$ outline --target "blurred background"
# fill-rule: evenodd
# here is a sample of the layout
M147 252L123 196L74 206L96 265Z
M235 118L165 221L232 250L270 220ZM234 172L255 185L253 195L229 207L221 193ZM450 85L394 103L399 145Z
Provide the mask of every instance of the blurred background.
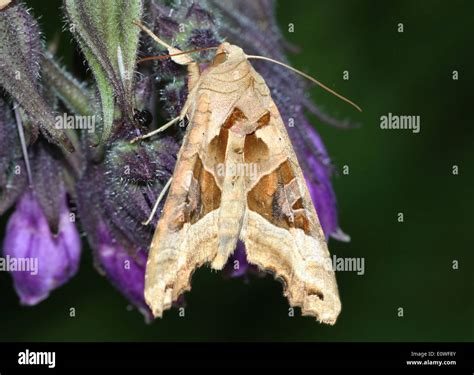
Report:
M127 301L93 267L90 251L84 247L80 271L69 283L53 292L47 300L34 307L20 307L7 272L0 272L0 341L7 341L302 341L472 341L474 337L473 214L474 210L473 183L473 122L468 111L472 109L473 51L472 18L474 3L467 1L330 1L282 1L278 2L278 19L284 36L301 50L289 56L292 65L309 73L353 100L365 110L360 114L336 98L315 87L310 93L315 102L332 115L359 123L360 128L349 130L334 129L312 118L340 174L334 178L341 227L352 237L351 243L329 242L330 251L338 257L365 257L365 275L359 276L354 272L338 272L337 277L343 308L336 326L320 325L311 317L288 316L288 304L280 284L271 277L228 280L204 267L194 274L192 292L186 294L185 318L179 317L176 309L169 310L163 319L147 325L140 313L127 307ZM60 0L29 0L28 4L39 19L46 40L53 41L63 26ZM380 116L390 113L421 116L421 132L415 135L410 130L380 130ZM74 45L70 40L60 39L58 54L72 71ZM0 232L5 230L6 216L0 219ZM459 166L459 175L452 175L453 164ZM397 222L398 212L404 213L404 223ZM69 317L70 307L76 308L76 318ZM350 80L343 80L343 70L349 70ZM452 80L453 70L459 71L459 80ZM404 33L397 32L399 22L404 24ZM349 166L349 175L341 173L345 165ZM459 269L453 270L453 260L459 261ZM294 32L288 32L290 23L294 25ZM403 308L403 317L398 316L399 308Z

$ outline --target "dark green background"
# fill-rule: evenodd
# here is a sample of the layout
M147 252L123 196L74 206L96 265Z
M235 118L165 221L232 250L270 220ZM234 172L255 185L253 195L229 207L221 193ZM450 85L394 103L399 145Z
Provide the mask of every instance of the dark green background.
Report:
M293 65L308 72L355 101L365 109L362 114L316 87L310 91L314 100L330 113L343 118L347 117L361 124L359 129L345 131L332 128L314 121L339 171L347 163L351 173L334 178L342 228L353 237L350 243L329 242L331 252L339 256L365 257L366 275L358 276L352 272L339 272L337 276L343 307L338 323L332 327L321 325L308 317L288 317L288 306L280 285L269 276L246 283L241 279L224 280L220 274L202 268L194 275L192 292L187 294L186 318L179 318L175 309L167 312L164 319L147 326L138 312L127 310L127 301L93 268L89 250L85 249L79 274L66 285L53 292L49 299L33 308L19 306L9 275L0 273L0 340L66 340L133 341L294 340L340 341L472 341L474 337L473 314L473 183L472 58L474 2L469 1L280 1L278 12L279 21L287 39L301 48L300 54L290 56ZM62 24L58 1L29 1L49 41L60 31ZM380 130L380 116L389 113L421 116L421 132ZM61 33L60 50L68 63L73 45ZM397 223L397 212L404 212L405 223ZM342 71L350 70L350 81L343 81ZM295 25L295 33L286 33L288 22ZM69 307L76 307L76 318L69 318ZM453 164L459 165L459 176L451 174ZM459 81L451 80L453 70L459 70ZM397 317L397 307L404 307L404 318ZM452 270L452 260L459 260L459 270ZM404 33L397 33L398 22L404 23Z

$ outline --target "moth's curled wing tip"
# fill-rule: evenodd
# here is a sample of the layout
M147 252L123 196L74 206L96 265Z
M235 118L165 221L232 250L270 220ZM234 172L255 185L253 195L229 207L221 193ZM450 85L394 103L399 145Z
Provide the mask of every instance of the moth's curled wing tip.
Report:
M160 320L163 316L163 311L160 309L152 309L152 311L154 318L160 318Z
M156 287L154 288L145 288L145 292L144 295L146 303L149 307L152 313L155 318L162 318L164 308L163 303L164 298L163 294L158 291Z
M314 316L319 322L327 324L334 325L340 313L341 309L341 305L340 300L337 294L331 293L326 293L325 295L321 294L309 294L305 297L302 308L302 315L309 316Z
M284 289L284 294L288 299L291 306L297 306L301 308L301 314L304 316L310 316L314 317L321 323L334 325L341 311L341 303L337 286L333 273L328 273L324 276L324 269L320 269L306 274L298 279L290 278ZM316 280L312 275L314 273L322 276Z
M325 303L321 301L316 301L306 302L305 300L305 305L302 309L302 315L306 315L313 316L321 323L333 325L335 324L341 310L341 305L338 300L336 303L332 304Z
M161 318L163 317L163 313L165 309L165 308L161 302L149 301L151 300L146 299L146 302L150 309L152 313L154 318Z

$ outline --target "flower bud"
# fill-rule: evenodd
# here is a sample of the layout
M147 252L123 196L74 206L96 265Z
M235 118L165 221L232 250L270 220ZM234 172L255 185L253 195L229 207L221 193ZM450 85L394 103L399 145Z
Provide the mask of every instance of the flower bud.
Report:
M51 291L68 281L76 272L79 265L81 245L79 234L74 222L70 220L70 212L67 205L65 192L62 201L57 235L52 235L47 219L40 206L33 191L29 190L21 197L14 212L9 219L3 248L4 261L6 266L12 274L15 289L23 305L35 305L48 297Z

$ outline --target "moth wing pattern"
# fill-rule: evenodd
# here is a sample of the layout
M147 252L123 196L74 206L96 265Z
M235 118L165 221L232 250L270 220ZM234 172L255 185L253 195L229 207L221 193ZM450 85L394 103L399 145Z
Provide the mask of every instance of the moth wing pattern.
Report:
M245 242L248 261L263 270L271 271L285 283L284 292L292 306L300 306L304 315L312 315L322 322L334 325L341 308L336 281L327 245L303 175L284 124L264 80L247 61L242 49L224 42L215 54L222 57L221 50L226 52L227 62L210 66L196 80L185 105L187 115L190 121L178 158L169 192L153 238L148 259L145 280L145 298L154 315L160 317L182 293L190 289L190 279L195 269L208 262L216 270L222 269L235 248L239 238ZM256 166L255 173L249 173L251 166Z
M145 300L152 310L154 316L161 317L164 310L169 309L182 293L191 289L190 279L194 270L206 263L212 263L213 268L221 269L228 257L230 249L234 250L239 234L232 225L226 225L226 215L222 215L223 210L229 209L229 202L233 201L229 194L222 199L224 176L218 178L215 167L220 164L225 165L226 159L227 136L228 132L221 121L230 115L235 103L240 97L237 91L224 95L221 91L206 85L206 80L198 79L194 90L192 90L185 105L187 115L190 120L177 160L170 189L159 221L153 237L147 262L145 280ZM223 257L218 257L219 251L223 246L228 250ZM231 233L227 233L225 228L230 229ZM244 207L244 200L239 201Z
M246 161L258 163L259 177L256 183L248 187L247 196L247 211L241 237L245 244L248 261L263 270L270 271L283 282L285 294L291 306L300 306L303 315L316 316L321 322L334 324L341 309L339 295L330 255L324 235L301 169L284 124L277 108L273 102L262 78L256 73L255 82L260 83L260 89L254 90L264 108L268 108L269 116L267 122L258 126L254 134L247 135L246 145L244 152Z
M147 262L147 271L145 277L145 298L154 315L160 317L182 293L190 289L190 279L195 269L208 262L215 256L217 249L217 214L220 203L220 197L221 193L215 182L214 176L205 169L200 155L204 153L206 129L209 115L209 98L204 95L199 98L193 112L192 119L193 123L189 125L178 156L172 181L164 207L153 237Z

